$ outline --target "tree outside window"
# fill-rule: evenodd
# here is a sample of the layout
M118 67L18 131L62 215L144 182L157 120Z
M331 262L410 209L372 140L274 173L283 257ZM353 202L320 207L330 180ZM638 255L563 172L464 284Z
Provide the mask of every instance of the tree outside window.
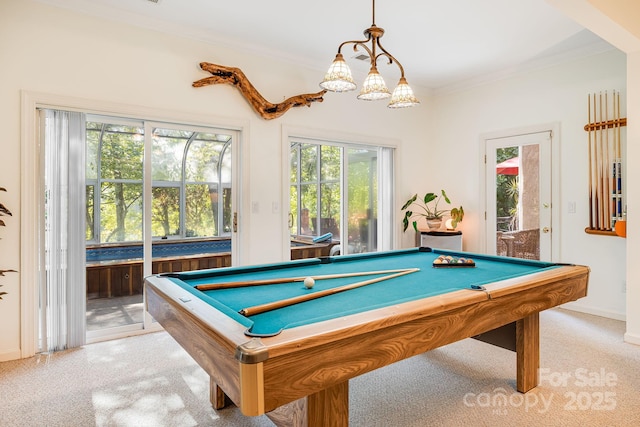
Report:
M230 234L231 212L231 136L204 132L155 128L152 137L152 234L154 238L216 237ZM142 205L144 130L143 126L130 126L91 121L87 125L86 193L87 197L86 216L87 220L86 241L93 243L130 242L142 240Z

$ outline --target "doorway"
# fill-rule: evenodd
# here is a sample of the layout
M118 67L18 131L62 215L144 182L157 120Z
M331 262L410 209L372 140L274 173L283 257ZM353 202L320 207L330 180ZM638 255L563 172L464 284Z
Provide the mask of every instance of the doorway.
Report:
M510 257L550 261L553 256L552 220L554 216L552 198L552 130L508 134L484 139L484 176L486 221L485 226L485 249L487 253Z
M289 220L288 227L291 238L291 259L296 259L295 253L302 244L306 252L316 250L315 256L323 256L372 252L390 249L392 240L391 213L386 207L393 205L390 200L393 175L393 148L352 142L323 140L291 136L289 143Z
M144 309L143 278L151 274L228 266L232 265L232 253L237 253L232 220L239 195L231 189L238 176L231 171L238 162L236 145L239 140L239 131L209 127L152 122L140 119L67 112L63 110L42 109L40 124L43 150L41 154L47 167L39 197L42 210L39 221L43 236L39 251L47 266L58 265L56 274L49 267L40 276L39 351L56 350L92 342L129 335L160 328ZM77 132L66 131L68 116L77 124ZM74 217L57 219L58 212L74 212ZM69 148L68 157L53 142ZM58 175L73 177L59 184ZM46 258L60 252L60 261ZM54 130L58 114L64 119ZM52 241L48 235L64 237ZM78 338L70 342L67 338L70 334ZM80 153L72 159L72 151Z

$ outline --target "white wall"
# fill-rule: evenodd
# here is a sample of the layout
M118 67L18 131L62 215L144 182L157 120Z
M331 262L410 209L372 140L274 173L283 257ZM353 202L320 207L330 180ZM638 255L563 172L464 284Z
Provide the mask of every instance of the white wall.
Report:
M465 211L477 213L481 210L481 202L478 198L480 176L479 153L479 135L506 130L559 122L561 134L553 137L560 147L560 162L560 205L553 208L560 210L560 224L553 224L553 231L560 234L560 249L554 261L589 265L591 269L589 296L572 304L573 308L616 318L623 318L625 311L625 240L617 237L586 234L584 230L588 223L588 144L587 135L583 128L587 121L587 97L589 93L615 89L625 94L626 84L626 62L624 54L615 49L606 53L571 61L560 65L522 73L508 79L487 84L457 93L436 97L433 118L437 124L431 132L434 161L429 163L432 181L428 184L436 188L446 187L451 195L464 202ZM464 220L461 225L465 236L465 250L482 251L479 234L483 226L477 214L471 221ZM568 213L568 202L576 202L576 214Z
M158 117L192 117L196 123L219 126L241 123L245 140L244 215L240 224L250 244L244 246L243 263L276 261L287 245L284 212L272 213L272 204L282 202L282 128L308 128L334 134L347 134L363 140L398 142L397 200L402 201L412 193L445 188L455 203L464 204L466 215L462 225L467 250L477 251L481 217L478 190L478 140L482 133L541 123L560 122L562 147L561 208L561 261L591 265L593 272L589 297L580 303L583 309L619 317L624 315L624 295L618 290L624 269L624 244L621 239L585 235L583 230L587 223L586 136L582 128L586 121L585 101L587 93L607 89L625 90L625 56L611 53L525 74L458 93L431 97L418 93L423 105L415 109L391 111L382 104L358 102L352 94L327 94L323 103L288 111L282 118L266 122L255 113L234 87L225 86L191 87L192 82L208 75L196 66L202 60L241 68L266 99L276 102L294 94L316 92L318 81L326 70L307 70L267 58L80 15L27 0L0 3L0 121L3 131L0 183L10 191L0 198L15 214L0 231L0 268L19 268L20 230L35 224L21 224L20 115L20 93L24 91L58 94L97 102L120 103L139 107L141 111L157 111ZM20 273L0 278L8 294L0 303L0 360L20 357ZM400 246L407 247L413 244L412 234L400 235ZM567 201L576 201L577 213L569 216L565 212ZM255 215L249 207L256 201L260 211ZM334 54L329 53L327 66Z

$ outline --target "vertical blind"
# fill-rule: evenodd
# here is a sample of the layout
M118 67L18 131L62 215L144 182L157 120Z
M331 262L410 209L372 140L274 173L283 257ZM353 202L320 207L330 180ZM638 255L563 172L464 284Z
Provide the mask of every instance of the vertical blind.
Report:
M85 235L85 186L84 182L85 152L85 116L81 113L52 110L39 110L40 121L44 194L41 195L40 221L44 251L40 253L39 308L39 352L54 351L84 345L86 336L85 261L84 245Z

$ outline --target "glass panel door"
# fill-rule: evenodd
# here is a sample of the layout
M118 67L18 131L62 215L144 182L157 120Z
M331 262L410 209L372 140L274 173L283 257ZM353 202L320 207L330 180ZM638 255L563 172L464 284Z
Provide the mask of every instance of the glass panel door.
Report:
M148 122L124 120L112 117L89 116L87 123L86 212L87 323L88 337L92 339L158 326L144 313L143 292L143 278L151 274L230 266L232 250L232 144L235 133L206 128L158 125Z
M539 133L487 140L487 154L486 170L487 184L487 251L498 255L528 259L551 259L551 204L550 141L549 132Z
M377 250L377 230L378 214L377 210L378 194L378 169L377 165L378 149L356 149L348 148L347 153L347 169L348 190L347 194L348 202L347 217L349 218L347 247L348 253L373 252Z
M152 273L176 272L227 266L231 265L232 188L231 181L232 149L232 135L224 132L219 133L209 129L173 127L153 127L152 132L152 172L151 230L152 252Z
M392 238L391 211L386 213L388 226L379 223L379 200L392 200L393 166L393 150L389 148L371 147L353 144L341 144L307 140L303 142L292 140L290 144L290 202L289 227L291 235L291 259L320 256L378 251L381 247L390 250ZM380 154L386 160L387 168L380 168ZM378 232L382 229L385 243L380 245ZM380 185L380 173L386 185Z
M86 236L87 338L99 338L105 330L114 331L140 327L143 321L142 268L142 249L140 243L142 239L144 127L142 122L108 117L88 116L86 124Z

